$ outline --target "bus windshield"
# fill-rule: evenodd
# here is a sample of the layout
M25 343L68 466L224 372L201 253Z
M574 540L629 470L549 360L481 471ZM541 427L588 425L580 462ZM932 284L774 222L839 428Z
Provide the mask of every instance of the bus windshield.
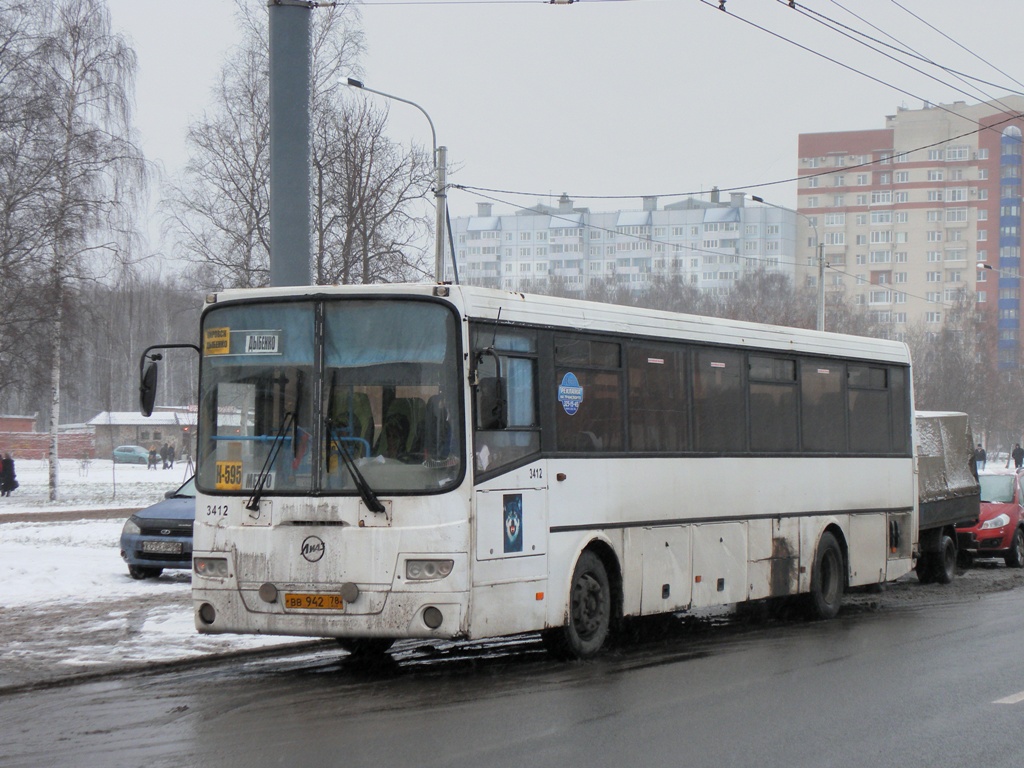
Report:
M206 492L251 492L262 478L263 494L357 494L356 475L361 476L375 493L440 491L450 487L461 477L463 464L462 413L455 317L449 308L431 301L351 300L340 302L288 302L228 305L210 310L204 317L200 392L198 488Z

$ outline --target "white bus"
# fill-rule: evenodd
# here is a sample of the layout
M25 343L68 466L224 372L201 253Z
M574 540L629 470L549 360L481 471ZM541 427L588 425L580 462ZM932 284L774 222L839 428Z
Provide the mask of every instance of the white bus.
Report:
M209 296L202 314L193 589L198 631L332 637L355 652L384 652L396 638L483 638L538 630L556 656L582 658L597 653L623 618L799 594L823 619L836 615L845 589L878 584L910 572L917 539L916 481L912 448L913 403L909 354L902 343L469 287L420 284L228 290Z

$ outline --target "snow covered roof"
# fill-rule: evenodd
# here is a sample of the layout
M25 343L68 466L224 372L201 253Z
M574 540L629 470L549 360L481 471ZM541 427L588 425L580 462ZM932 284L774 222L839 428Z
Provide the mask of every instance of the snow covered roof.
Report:
M740 209L737 207L723 207L721 208L712 208L704 210L704 222L740 222Z
M91 426L169 426L186 425L191 426L196 424L196 412L178 412L156 411L149 417L144 417L138 412L111 412L103 411L86 423Z
M467 231L491 231L501 229L500 222L500 217L496 216L488 217L471 217L467 225Z
M616 222L616 227L639 226L649 226L651 222L651 211L633 211L631 212L620 212Z
M548 227L554 229L563 228L577 228L582 226L583 213L560 213L552 216Z

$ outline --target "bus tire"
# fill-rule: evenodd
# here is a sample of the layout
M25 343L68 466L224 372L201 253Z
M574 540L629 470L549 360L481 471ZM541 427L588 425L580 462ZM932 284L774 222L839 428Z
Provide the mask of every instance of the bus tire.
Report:
M337 643L353 657L366 658L380 657L387 653L395 642L394 638L337 638Z
M843 557L841 549L833 534L825 531L820 539L813 567L809 600L812 615L821 619L830 619L835 617L840 610L845 584L843 569Z
M940 538L939 545L939 551L933 554L932 558L933 574L933 581L942 584L950 584L955 577L957 554L956 545L952 537L944 533Z
M542 639L549 652L557 658L565 660L590 658L599 652L609 637L612 615L612 596L609 578L603 562L593 551L585 550L580 556L574 569L570 590L566 625L542 632Z

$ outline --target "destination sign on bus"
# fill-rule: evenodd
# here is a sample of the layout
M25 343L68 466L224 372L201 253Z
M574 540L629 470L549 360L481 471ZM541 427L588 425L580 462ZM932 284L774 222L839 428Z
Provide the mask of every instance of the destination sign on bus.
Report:
M245 338L245 354L280 354L279 343L280 337L278 333L248 333Z
M230 328L207 328L204 334L204 355L221 355L230 353Z
M215 486L217 490L241 490L242 486L242 461L218 461L216 465L216 481Z

